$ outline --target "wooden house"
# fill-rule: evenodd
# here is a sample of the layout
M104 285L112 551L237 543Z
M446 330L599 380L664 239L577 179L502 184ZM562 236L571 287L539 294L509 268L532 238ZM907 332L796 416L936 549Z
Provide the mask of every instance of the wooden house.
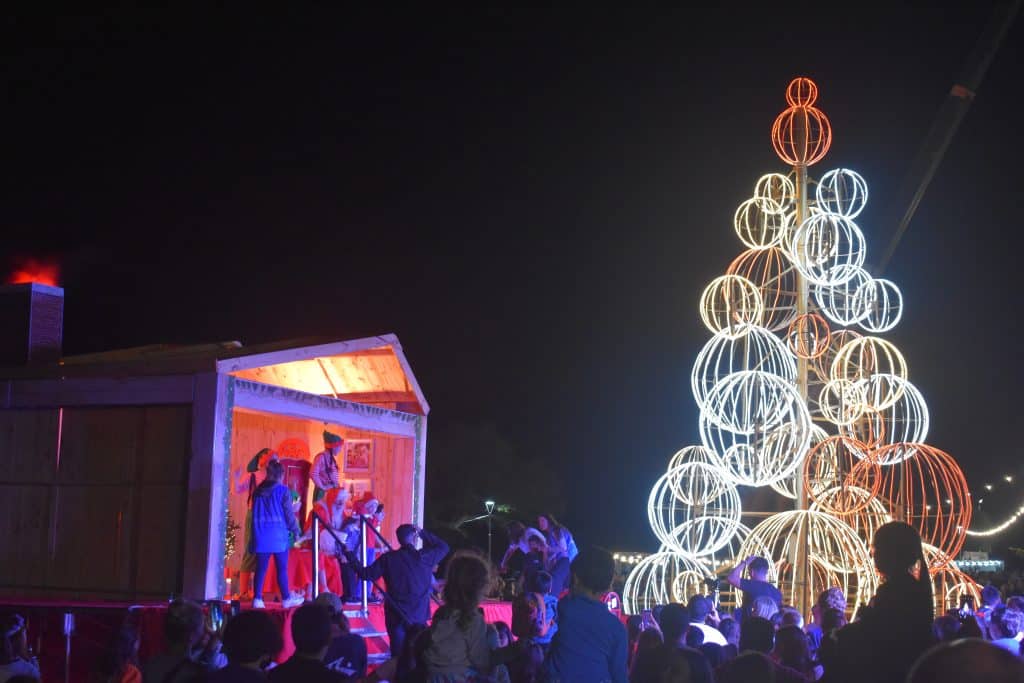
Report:
M235 555L224 558L228 516L241 525L245 516L244 467L260 448L271 447L293 461L309 460L321 450L324 429L343 435L351 452L338 458L347 486L370 490L387 505L383 532L390 537L400 522L422 523L428 405L395 335L331 342L291 342L245 347L237 342L178 347L154 346L76 356L61 356L63 289L34 284L0 287L0 319L9 335L0 342L0 501L0 591L6 595L72 598L145 599L179 593L196 599L223 596L225 567L238 567L243 539L239 530Z

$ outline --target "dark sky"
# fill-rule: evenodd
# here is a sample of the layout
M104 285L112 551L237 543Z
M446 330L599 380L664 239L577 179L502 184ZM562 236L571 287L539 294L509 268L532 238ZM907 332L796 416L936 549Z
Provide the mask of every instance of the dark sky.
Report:
M935 9L812 4L751 10L731 2L702 10L446 9L254 12L252 6L176 15L117 9L85 15L5 15L0 67L5 88L1 257L51 256L61 260L66 291L65 351L73 353L160 342L185 343L235 339L250 343L317 334L345 338L397 332L431 404L431 439L445 440L459 424L491 424L517 448L545 458L567 492L567 520L581 536L617 547L652 549L645 510L648 489L676 448L700 441L688 377L695 355L708 337L695 308L701 291L743 248L731 227L731 215L764 171L786 171L771 149L769 131L791 77L814 77L836 138L830 154L811 175L842 165L862 172L872 189L869 207L860 219L873 260L893 235L890 205L919 145L992 11L987 2L964 2ZM931 442L959 458L974 489L1012 471L1023 480L990 500L995 518L1024 499L1020 405L1021 292L1022 82L1024 19L1017 20L999 53L887 273L904 289L905 319L893 334L932 412Z

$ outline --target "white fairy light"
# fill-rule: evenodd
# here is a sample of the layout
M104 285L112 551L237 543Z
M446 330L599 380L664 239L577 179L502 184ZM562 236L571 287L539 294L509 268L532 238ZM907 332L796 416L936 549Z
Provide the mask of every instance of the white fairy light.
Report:
M794 264L810 283L831 287L843 283L845 278L852 276L852 271L838 267L849 266L862 267L866 258L865 240L860 228L851 220L835 214L824 213L810 216L798 227L792 238L791 253Z

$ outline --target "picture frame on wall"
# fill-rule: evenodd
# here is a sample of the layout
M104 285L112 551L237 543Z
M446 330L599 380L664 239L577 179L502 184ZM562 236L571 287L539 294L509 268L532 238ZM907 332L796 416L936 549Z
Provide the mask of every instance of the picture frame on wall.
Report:
M345 443L344 471L346 474L353 473L370 473L372 465L373 444L371 439L348 439Z

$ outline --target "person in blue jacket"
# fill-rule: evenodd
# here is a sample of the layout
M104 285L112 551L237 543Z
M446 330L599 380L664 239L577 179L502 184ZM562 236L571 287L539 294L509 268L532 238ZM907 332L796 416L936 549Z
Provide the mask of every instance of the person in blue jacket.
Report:
M274 557L283 608L292 608L304 602L303 596L290 593L288 582L288 552L292 539L298 538L301 534L293 507L290 489L282 483L284 467L278 460L270 460L266 466L266 476L254 492L252 504L252 526L251 551L256 557L256 563L253 608L260 609L265 607L262 597L264 580L271 556Z

